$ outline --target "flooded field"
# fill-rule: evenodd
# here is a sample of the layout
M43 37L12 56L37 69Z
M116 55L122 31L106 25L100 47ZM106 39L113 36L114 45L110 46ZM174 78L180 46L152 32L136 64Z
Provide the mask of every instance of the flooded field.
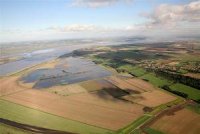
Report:
M34 88L46 88L62 84L70 84L83 81L100 78L108 76L112 75L110 74L112 73L99 66L93 63L92 61L78 57L68 57L70 58L63 59L54 67L56 68L51 68L39 69L32 72L22 77L21 80L25 83L30 83L35 82Z

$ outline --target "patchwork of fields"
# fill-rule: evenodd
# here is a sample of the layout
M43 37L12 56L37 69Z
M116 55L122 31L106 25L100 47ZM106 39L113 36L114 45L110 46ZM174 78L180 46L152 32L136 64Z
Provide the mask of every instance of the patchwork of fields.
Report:
M191 125L195 122L199 122L200 118L199 114L192 111L200 108L193 108L184 108L173 112L164 114L158 118L156 117L161 113L166 111L164 110L173 108L189 101L169 92L164 90L163 86L167 86L173 91L180 91L188 95L188 99L198 100L200 95L198 89L178 83L176 83L171 80L159 77L154 73L146 70L137 65L139 60L154 59L156 60L160 58L167 59L169 55L160 55L152 53L135 50L134 47L132 51L125 52L130 49L120 49L119 53L112 51L110 53L98 53L104 58L110 57L119 58L123 58L124 62L113 62L108 59L106 61L96 58L96 62L105 62L102 64L109 65L117 70L112 72L95 64L90 60L78 57L61 57L64 59L59 59L44 63L11 76L0 78L1 85L0 92L0 118L6 119L14 122L61 131L84 134L106 134L117 133L121 134L134 133L145 133L149 134L158 133L162 133L177 134L182 133L195 134L200 131L200 127L198 123ZM8 125L3 124L0 128L4 130L8 129L8 133L15 131L22 134L27 132ZM142 128L146 122L156 119L146 128ZM145 61L141 64L146 64ZM181 123L181 125L175 125Z
M16 84L18 83L17 79L10 81L15 85L16 89L24 89L22 90L13 90L7 94L2 94L1 99L1 104L4 105L7 103L12 106L13 105L15 109L19 107L21 108L32 109L34 111L38 110L43 113L47 113L53 116L58 116L63 119L72 121L77 122L80 124L85 124L97 127L106 131L116 131L128 125L138 118L142 116L146 112L145 107L154 107L167 102L173 101L175 97L158 90L151 85L144 81L133 78L124 79L123 77L112 76L104 79L86 81L80 83L60 86L56 86L43 90L39 90L27 88L27 84ZM29 116L30 121L25 121L19 118L16 119L14 118L14 121L18 121L23 123L27 123L33 125L40 125L32 122L34 115L30 118ZM5 108L0 112L4 113L2 118L8 118L4 110L9 110L11 107ZM9 86L4 88L2 91L6 90L7 91L12 90ZM73 132L77 132L72 130L66 128L66 130ZM15 117L15 113L10 113L13 117ZM157 93L159 95L156 97L153 95ZM157 103L155 103L157 99L161 100ZM59 130L63 130L63 128L55 128ZM43 127L49 127L48 125L46 126L43 125Z

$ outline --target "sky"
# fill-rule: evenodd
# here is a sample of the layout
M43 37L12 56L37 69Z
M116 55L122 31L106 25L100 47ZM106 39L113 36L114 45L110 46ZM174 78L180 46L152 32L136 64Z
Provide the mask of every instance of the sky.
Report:
M155 38L164 38L193 37L200 38L200 0L0 0L0 42L10 42L32 40L42 40L76 38L88 38L128 36L145 36Z

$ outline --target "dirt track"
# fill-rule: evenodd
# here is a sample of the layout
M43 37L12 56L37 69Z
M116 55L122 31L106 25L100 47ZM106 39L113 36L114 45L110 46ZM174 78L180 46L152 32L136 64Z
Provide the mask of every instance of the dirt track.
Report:
M34 126L23 124L12 121L6 119L0 118L0 123L1 123L17 128L27 131L31 132L31 133L46 134L75 134L73 133L67 132L56 130L48 129Z

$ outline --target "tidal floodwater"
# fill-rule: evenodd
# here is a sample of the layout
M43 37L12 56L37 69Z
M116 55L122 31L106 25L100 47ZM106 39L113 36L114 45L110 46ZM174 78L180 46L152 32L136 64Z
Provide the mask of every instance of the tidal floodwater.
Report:
M55 68L47 69L49 68L43 69L39 69L32 72L22 77L21 80L26 83L35 82L34 88L40 89L41 88L46 88L58 85L69 84L94 79L110 76L112 73L109 71L100 66L97 65L91 61L80 57L67 57L69 58L61 59L61 60Z
M25 68L27 68L40 63L48 61L55 58L68 52L69 51L58 49L59 50L53 49L47 49L43 50L35 51L31 53L27 53L23 54L23 58L19 60L0 65L0 76L3 76L8 75L15 72L19 71Z
M64 54L72 52L74 50L82 48L94 46L99 45L97 46L106 45L114 45L127 44L139 42L143 42L147 39L143 38L137 38L139 37L133 38L121 38L117 37L119 38L89 39L80 39L68 40L48 41L42 41L28 42L4 43L0 43L0 59L4 59L5 57L10 58L22 57L15 61L10 61L6 63L0 65L0 76L5 76L16 72L32 66L49 60L54 59Z

